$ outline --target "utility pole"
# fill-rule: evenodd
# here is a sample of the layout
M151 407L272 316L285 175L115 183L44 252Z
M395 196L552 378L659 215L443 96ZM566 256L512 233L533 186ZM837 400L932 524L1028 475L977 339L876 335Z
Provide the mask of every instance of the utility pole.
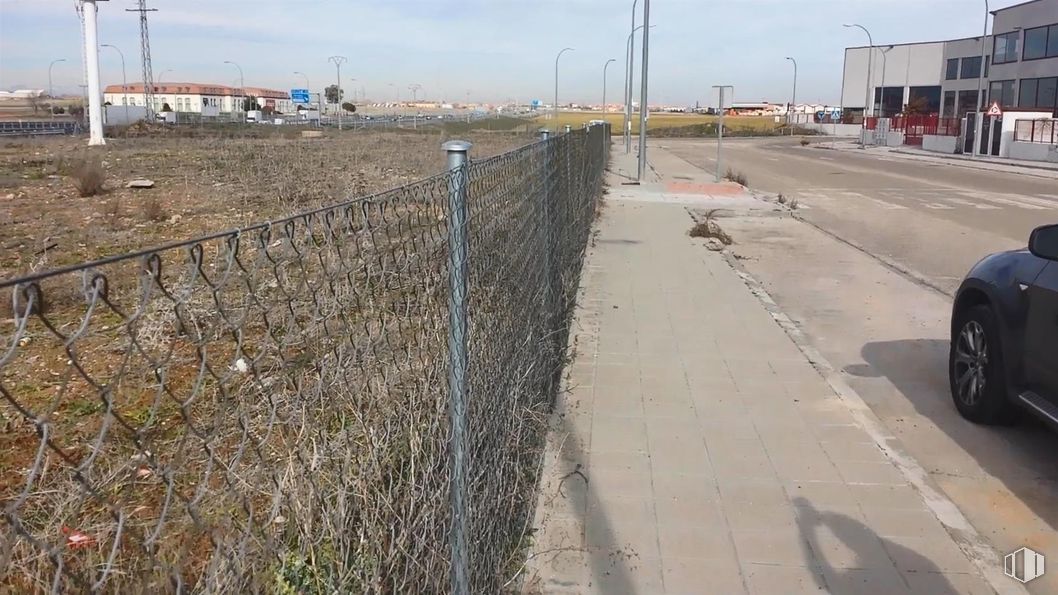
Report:
M797 61L792 57L787 56L786 59L792 61L794 69L793 88L790 110L788 112L788 118L787 125L790 126L791 122L791 116L796 108L797 71ZM791 130L791 136L792 134L792 128Z
M989 2L985 0L985 9L983 32L981 41L982 49L982 54L978 80L978 86L976 108L974 123L975 128L980 129L984 133L983 120L981 114L983 107L983 84L985 73L985 62L987 59L987 44L988 28ZM980 143L978 137L975 133L972 145L972 158L978 157Z
M243 73L240 65L232 61L225 61L223 63L232 65L236 67L240 75L240 108L245 112L245 87ZM234 105L232 110L233 114L237 112Z
M718 134L717 161L715 181L718 183L722 180L721 174L723 129L724 121L724 89L731 89L733 99L734 87L730 85L714 85L713 88L719 89L719 111L720 113L718 127Z
M98 48L97 0L83 0L80 6L82 14L85 46L84 50L86 65L86 93L88 97L89 132L89 146L100 146L105 144L102 123L102 104L100 94L99 65Z
M335 64L337 73L336 109L335 111L338 119L338 129L342 131L342 118L340 106L342 97L340 69L342 64L348 60L343 56L336 56L338 55L329 57L329 61Z
M643 39L642 62L639 141L639 154L637 176L637 181L641 181L646 168L647 119L649 110L648 105L648 78L649 56L649 42L650 20L649 16L650 0L644 0L643 9Z
M144 101L147 108L147 121L154 122L154 92L153 73L149 39L147 12L157 12L157 9L147 9L145 0L138 0L138 7L134 9L126 9L127 12L140 12L141 59L143 75L144 95Z

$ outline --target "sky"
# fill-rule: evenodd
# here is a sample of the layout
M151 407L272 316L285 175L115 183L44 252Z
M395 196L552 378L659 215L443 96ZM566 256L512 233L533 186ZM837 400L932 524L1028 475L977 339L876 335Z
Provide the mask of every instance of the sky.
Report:
M305 86L304 71L314 91L337 80L329 55L348 57L340 72L345 93L362 90L373 100L409 99L411 84L422 85L417 97L438 100L488 102L541 100L550 103L554 95L556 53L564 47L574 47L560 61L560 102L597 103L602 100L604 63L612 57L607 79L607 101L619 102L623 90L625 49L632 18L632 0L149 0L151 45L154 80L239 85L238 71L224 60L240 64L247 85L286 90ZM871 30L875 45L979 36L983 24L984 4L981 0L652 0L649 68L650 104L716 105L714 85L735 85L735 101L789 101L793 83L792 55L798 62L797 101L835 104L839 99L844 48L868 44L862 30L843 28L842 23L859 23ZM80 23L73 0L0 0L0 89L47 88L49 62L64 57L67 61L53 66L55 92L78 94L83 77ZM138 14L124 11L135 6L134 0L99 1L99 38L124 51L129 82L141 80ZM103 84L121 84L122 72L118 53L102 47L100 57ZM1015 4L1021 0L992 0L992 10ZM641 46L637 35L636 77L641 65ZM639 0L637 24L641 24L643 0Z

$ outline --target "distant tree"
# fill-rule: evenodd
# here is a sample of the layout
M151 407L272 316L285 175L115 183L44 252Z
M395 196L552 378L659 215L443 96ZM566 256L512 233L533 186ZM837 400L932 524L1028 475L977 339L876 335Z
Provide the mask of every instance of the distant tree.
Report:
M166 101L162 106L160 111L164 113L173 111L170 105Z
M108 102L104 102L104 106L111 106L112 104L111 102L107 101Z
M325 97L328 103L337 103L341 100L345 93L336 85L332 84L325 89Z
M259 109L257 98L253 96L246 96L243 101L243 111L250 111Z
M33 113L36 114L40 109L43 105L42 98L37 96L30 96L28 100L33 110Z
M68 111L71 116L78 117L83 117L84 113L84 107L81 105L75 105L70 107Z
M357 108L353 103L348 102L344 102L341 107L345 112L355 113Z
M298 104L296 107L296 111L298 111L298 112L307 110L307 109L304 105Z
M276 112L275 108L269 105L266 105L260 109L264 115L271 115L275 113L277 113Z
M929 109L928 100L922 96L917 96L909 101L909 103L905 105L904 113L908 115L924 114L928 113Z
M51 110L53 114L63 114L65 113L65 109L63 107L59 106L53 106Z

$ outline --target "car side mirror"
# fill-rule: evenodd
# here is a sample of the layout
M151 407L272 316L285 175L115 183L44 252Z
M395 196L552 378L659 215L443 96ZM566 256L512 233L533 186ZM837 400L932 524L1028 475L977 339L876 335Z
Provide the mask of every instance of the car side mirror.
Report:
M1029 240L1029 249L1032 254L1041 258L1054 261L1058 261L1058 224L1038 227L1032 233Z

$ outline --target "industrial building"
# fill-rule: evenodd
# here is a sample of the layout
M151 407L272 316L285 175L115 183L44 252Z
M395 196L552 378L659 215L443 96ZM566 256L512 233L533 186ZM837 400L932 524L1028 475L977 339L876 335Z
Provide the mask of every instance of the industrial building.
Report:
M270 89L251 87L238 88L205 83L166 82L154 84L154 109L157 113L167 103L171 110L180 113L193 113L205 116L215 116L221 113L226 113L243 111L241 103L244 97L255 97L260 109L268 108L280 113L292 113L297 109L287 92ZM145 106L144 84L140 83L125 85L108 85L104 91L104 101L114 106Z
M1033 0L992 11L992 32L988 35L949 40L901 44L876 44L846 48L842 92L842 107L856 119L867 116L891 117L905 111L905 105L914 104L918 111L959 118L976 109L978 88L982 90L982 106L997 102L1005 109L1029 109L1058 113L1058 0Z

